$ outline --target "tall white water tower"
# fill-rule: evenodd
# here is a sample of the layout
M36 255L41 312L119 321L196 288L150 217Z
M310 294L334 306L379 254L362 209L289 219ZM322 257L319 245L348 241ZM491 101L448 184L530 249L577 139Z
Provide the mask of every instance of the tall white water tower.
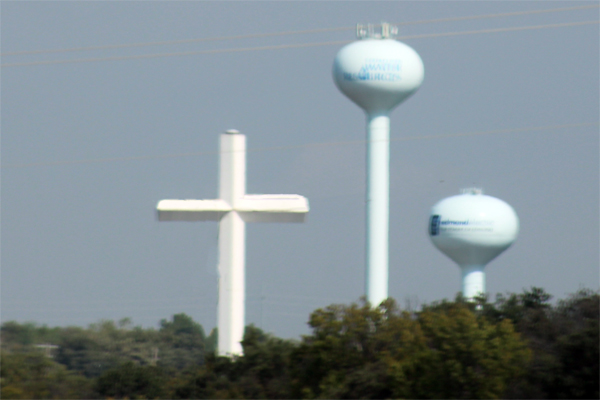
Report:
M396 28L383 22L380 26L357 26L357 36L359 40L343 47L336 56L333 66L333 77L338 89L366 112L367 130L366 251L366 296L370 303L375 306L388 297L389 187L389 166L390 112L419 88L423 80L424 74L423 62L418 54L410 47L393 39L397 32Z
M429 223L429 235L434 245L446 255L459 265L462 272L462 293L465 298L471 299L480 293L485 293L485 280L484 267L492 260L505 250L516 240L519 230L519 220L513 208L502 200L483 194L481 189L463 189L462 194L443 199L432 207Z

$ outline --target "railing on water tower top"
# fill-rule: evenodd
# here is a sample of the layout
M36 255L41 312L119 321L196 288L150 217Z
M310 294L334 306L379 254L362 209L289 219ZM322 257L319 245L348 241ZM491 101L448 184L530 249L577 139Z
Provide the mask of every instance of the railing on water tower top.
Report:
M372 24L363 25L361 24L357 24L357 29L356 34L358 39L388 39L396 37L398 33L398 27L390 24L382 22L382 23L378 25Z

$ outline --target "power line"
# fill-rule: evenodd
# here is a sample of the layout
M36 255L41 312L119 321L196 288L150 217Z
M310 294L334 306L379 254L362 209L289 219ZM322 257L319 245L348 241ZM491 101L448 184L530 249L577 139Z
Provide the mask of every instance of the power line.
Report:
M191 298L169 298L160 302L160 306L150 303L156 303L156 299L151 299L99 301L84 303L72 301L68 302L61 301L41 304L40 302L10 302L3 305L11 311L18 310L24 310L34 313L45 313L49 312L60 313L67 312L72 313L94 311L133 311L156 310L168 310L176 307L181 308L188 308L201 309L215 307L211 302L211 296L199 296ZM339 302L339 299L330 298L287 295L272 295L258 296L252 295L247 297L247 301L262 301L268 304L301 305L305 305L316 302L323 302L331 304L331 302ZM165 306L164 302L177 303Z
M205 152L199 152L172 154L141 156L88 159L80 160L13 164L8 164L0 166L1 169L12 168L37 167L100 163L127 161L135 161L174 158L209 155L218 155L219 151L207 151ZM404 137L390 139L391 142L409 141L418 140L440 139L458 137L487 135L496 134L520 133L559 129L586 127L600 125L596 122L591 123L581 123L541 126L535 127L502 129L472 132ZM331 142L311 143L302 145L280 146L249 149L246 152L255 152L276 151L347 145L361 145L367 142L364 140L356 140L354 141L343 141Z
M521 16L526 15L548 13L587 9L596 8L600 8L600 5L589 5L587 6L582 6L561 8L549 9L543 9L511 12L492 14L488 14L472 16L456 17L452 17L437 19L415 21L409 22L397 23L393 25L405 25L424 24L431 23L452 22L492 18L498 17Z
M397 39L416 39L427 38L442 37L459 36L477 34L507 32L533 30L551 28L571 27L576 26L580 26L600 23L600 21L582 21L584 22L565 23L561 23L545 25L540 25L519 27L497 28L479 30L467 31L451 32L431 34L423 34L401 37Z
M28 55L37 54L62 53L73 52L103 50L142 47L195 43L246 39L270 37L295 35L349 30L355 29L355 27L342 27L338 28L324 28L308 30L281 32L238 35L215 37L188 39L138 43L112 45L92 46L75 48L42 50L22 51L3 53L0 56Z
M192 301L197 302L211 297L207 295L200 296L173 297L163 298L141 299L115 298L90 301L83 303L80 301L58 301L52 302L52 307L61 306L71 306L74 304L85 306L91 306L100 305L104 306L109 305L116 305L142 303L146 304L149 303L157 303L162 304L175 301L176 302L188 302ZM47 301L3 301L3 305L11 307L24 307L24 308L33 306L36 307L41 305L44 306L48 306Z
M168 306L145 305L139 306L116 305L112 307L85 307L63 308L49 307L51 308L35 308L29 307L25 308L21 307L20 310L25 310L31 313L48 313L52 312L57 313L86 313L92 311L123 311L121 312L130 311L143 311L166 310L171 310L174 308L190 308L198 310L208 308L213 308L213 304L202 304L195 303L191 304L179 304ZM10 309L19 309L18 307L7 307Z
M67 60L58 60L1 64L0 67L16 67L42 65L48 65L91 62L110 61L116 61L142 59L162 58L169 57L211 54L245 52L271 50L275 50L293 48L314 47L318 46L337 45L348 43L352 41L344 40L346 41L336 41L315 43L293 44L275 45L251 47L224 49L218 49L182 52L138 55L128 56L117 56L81 59Z
M205 50L181 52L123 56L104 57L68 60L56 60L1 64L0 68L15 67L64 64L89 62L114 61L159 58L183 56L228 53L233 53L298 48L319 47L333 45L340 45L352 42L352 40L344 40L342 41L334 41L310 43L292 44L274 45L250 47ZM562 23L519 27L497 28L480 30L452 32L428 34L421 34L397 37L397 39L402 40L457 36L479 34L532 30L580 26L600 23L600 21L585 21L581 22Z
M304 30L238 35L216 37L187 39L163 41L123 44L80 47L74 48L24 51L9 52L0 54L0 56L43 54L87 51L117 49L182 44L205 42L222 41L270 37L285 36L355 30L355 26L350 27L322 28ZM569 11L598 8L600 5L588 5L580 6L522 11L480 15L411 21L396 23L394 25L401 26L472 20L516 16Z

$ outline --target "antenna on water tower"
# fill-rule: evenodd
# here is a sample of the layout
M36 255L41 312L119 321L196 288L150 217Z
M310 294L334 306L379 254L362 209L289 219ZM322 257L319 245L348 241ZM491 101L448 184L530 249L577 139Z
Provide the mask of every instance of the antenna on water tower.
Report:
M484 195L482 190L478 188L462 189L462 194L443 199L432 208L429 223L429 235L434 245L442 252L458 264L462 272L462 292L464 297L471 300L479 294L485 293L485 279L484 268L487 264L510 246L516 239L519 229L519 220L513 208L505 202L494 197Z
M388 297L389 199L389 152L390 124L389 115L393 109L414 93L421 85L424 75L424 68L420 56L410 47L393 39L398 31L396 27L386 23L379 25L357 25L357 36L359 40L343 47L336 55L333 66L334 81L341 92L365 111L367 122L367 169L366 212L366 296L370 303L375 306Z

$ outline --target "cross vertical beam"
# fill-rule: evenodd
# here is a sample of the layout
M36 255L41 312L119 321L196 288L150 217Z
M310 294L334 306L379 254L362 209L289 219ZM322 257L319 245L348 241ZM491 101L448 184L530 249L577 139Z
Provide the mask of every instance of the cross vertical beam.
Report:
M233 210L222 217L219 228L219 270L218 313L217 319L219 351L225 353L242 354L241 339L244 333L245 311L245 223L237 211ZM245 135L233 133L221 135L220 142L221 151L220 158L220 184L219 189L220 199L224 200L235 209L237 201L245 196L246 186L246 149Z
M242 354L241 339L243 338L245 318L245 224L240 215L235 210L226 214L221 220L219 228L219 263L218 267L219 275L218 306L218 314L217 318L219 351L223 354Z
M246 137L235 130L230 130L220 138L220 160L219 199L207 200L161 200L157 206L159 221L219 221L219 259L218 344L219 355L242 354L241 342L243 338L245 319L245 222L303 222L309 210L308 200L304 196L294 195L246 195Z
M241 199L246 193L246 137L238 132L231 130L226 134L222 134L220 138L220 168L219 191L220 199L224 200L233 206L237 199Z

